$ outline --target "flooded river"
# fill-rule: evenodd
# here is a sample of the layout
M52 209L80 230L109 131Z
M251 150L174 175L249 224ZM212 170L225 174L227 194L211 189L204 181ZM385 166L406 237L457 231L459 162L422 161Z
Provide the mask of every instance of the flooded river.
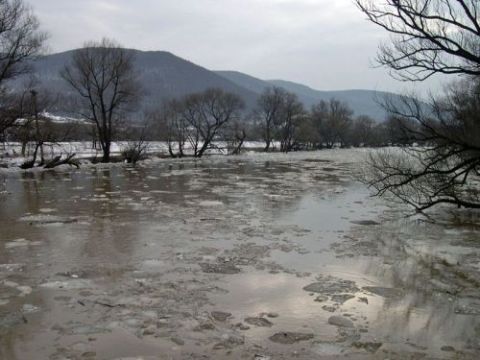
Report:
M480 359L480 244L478 219L468 214L459 219L448 213L435 225L419 217L407 217L409 209L390 200L372 198L366 187L354 179L361 168L361 151L339 150L287 155L247 155L239 157L213 157L200 160L150 160L134 168L119 164L32 173L4 173L6 193L0 195L0 359L12 360L37 359L423 359Z

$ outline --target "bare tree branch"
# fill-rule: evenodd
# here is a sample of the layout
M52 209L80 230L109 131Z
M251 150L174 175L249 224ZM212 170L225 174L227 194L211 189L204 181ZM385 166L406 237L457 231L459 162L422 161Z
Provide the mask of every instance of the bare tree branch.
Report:
M134 68L134 55L111 40L104 39L99 42L90 42L73 54L72 62L60 73L64 80L69 83L83 101L84 108L88 110L84 117L95 124L103 152L103 162L110 162L110 148L120 117L135 104L139 94L140 88Z

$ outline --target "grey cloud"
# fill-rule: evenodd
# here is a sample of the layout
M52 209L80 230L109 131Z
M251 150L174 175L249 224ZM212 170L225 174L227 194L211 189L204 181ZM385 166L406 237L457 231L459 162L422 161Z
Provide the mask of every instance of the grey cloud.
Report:
M381 30L368 23L350 0L135 0L30 0L31 4L46 30L51 34L50 45L53 52L79 47L86 41L106 36L116 40L125 46L145 50L166 50L210 69L225 69L242 71L261 78L280 78L304 83L318 89L330 89L361 88L397 91L406 86L391 79L385 69L373 69L371 65L380 40L387 36ZM435 80L428 85L436 84Z

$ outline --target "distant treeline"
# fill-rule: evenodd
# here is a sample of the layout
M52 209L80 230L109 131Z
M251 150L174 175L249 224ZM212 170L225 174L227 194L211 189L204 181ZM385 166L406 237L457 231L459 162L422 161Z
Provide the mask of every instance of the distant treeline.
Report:
M314 150L337 147L377 147L395 145L405 146L414 143L415 139L405 131L406 120L392 116L383 122L378 122L367 116L353 116L353 112L347 104L334 99L321 102L307 110L294 94L277 87L267 88L258 101L254 112L245 113L243 101L238 96L219 89L213 89L169 101L159 108L147 112L139 119L138 114L132 115L126 111L121 118L115 120L115 125L112 129L112 141L165 141L169 143L172 157L191 156L200 157L213 148L216 141L224 141L231 144L232 152L238 153L245 141L264 141L264 151L279 151L286 152L302 150ZM41 137L43 142L78 141L91 141L94 146L99 138L96 123L86 120L81 121L58 117L52 119L45 110L58 107L59 97L48 94L42 97L37 93L34 100L31 91L27 91L21 96L15 96L22 111L21 117L10 127L3 132L2 141L16 141L26 145ZM43 109L42 113L35 112L35 108ZM185 147L194 151L185 151Z
M0 63L0 141L19 141L22 145L22 155L26 156L25 148L34 147L33 157L24 164L25 168L46 164L44 147L67 141L91 141L93 147L102 149L102 161L110 162L110 148L113 141L131 141L131 147L125 150L128 160L139 159L147 141L167 141L171 157L195 156L201 157L216 147L219 141L227 143L231 154L238 154L246 140L264 141L264 151L289 151L355 146L383 146L395 144L407 145L414 140L404 136L403 126L393 117L380 124L366 116L355 117L348 105L337 100L321 101L310 109L306 109L296 95L278 87L267 88L259 98L254 110L245 110L244 100L237 95L217 88L213 88L162 103L163 94L158 94L159 108L143 111L140 104L146 95L135 68L135 53L123 48L113 40L106 39L86 43L84 47L73 52L71 60L60 72L60 76L70 89L69 93L57 94L40 86L28 63L44 50L47 36L39 30L39 23L29 7L21 0L0 2L0 23L9 23L9 27L0 31L0 52L6 56ZM32 76L21 86L9 87L12 80L27 73ZM76 114L76 119L58 117L62 114Z

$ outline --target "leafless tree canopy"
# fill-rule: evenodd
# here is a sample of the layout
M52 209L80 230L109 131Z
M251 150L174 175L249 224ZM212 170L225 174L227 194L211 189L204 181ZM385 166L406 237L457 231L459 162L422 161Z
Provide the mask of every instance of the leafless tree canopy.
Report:
M272 142L277 134L276 128L281 123L282 109L286 92L283 88L276 87L266 88L263 94L259 98L255 112L255 116L260 126L262 138L265 142L265 146L264 151L267 152L270 150Z
M39 30L39 22L30 9L22 0L0 0L0 85L4 81L24 73L30 69L25 61L30 59L41 51L44 42L47 35Z
M48 90L40 86L33 77L23 85L22 90L9 95L4 101L8 100L8 106L4 109L10 109L11 113L2 113L4 118L8 116L15 119L13 126L8 131L8 137L21 143L21 155L28 159L19 166L24 169L36 167L41 167L52 168L64 164L72 165L78 167L78 163L74 158L75 154L66 154L65 159L60 155L55 155L54 150L58 147L60 142L67 141L74 126L73 124L56 124L44 114L57 105L57 97Z
M369 184L376 189L379 195L391 193L421 211L442 203L454 204L461 207L480 208L480 136L480 2L473 0L464 1L430 0L387 0L383 6L372 1L356 0L358 5L371 21L392 33L391 43L380 48L379 63L388 66L400 78L406 80L423 80L437 73L463 75L462 80L452 83L442 98L431 98L428 106L414 97L405 96L400 104L387 101L386 106L392 116L389 123L396 124L397 135L407 139L406 143L416 142L416 146L405 147L401 152L396 151L384 152L373 155L370 160L371 170Z
M480 75L480 3L476 0L388 0L384 1L370 0L355 0L356 4L367 16L369 20L383 28L392 34L390 42L381 46L378 57L379 63L387 66L393 70L393 75L404 80L423 80L436 73Z
M22 107L24 103L24 94L9 94L0 91L1 93L0 97L3 104L0 107L0 138L6 137L7 130L13 127L19 118L23 116L24 111Z
M28 61L41 52L47 35L39 30L39 22L30 9L23 1L19 0L8 1L6 0L0 0L0 97L1 101L0 106L0 134L4 134L6 130L14 125L17 118L21 116L19 105L19 99L17 95L13 95L5 89L5 82L29 71Z
M169 151L172 157L181 157L185 155L185 144L189 145L193 152L193 157L202 157L206 151L215 146L214 141L221 135L221 131L225 129L227 125L238 121L240 117L240 112L244 107L244 102L237 95L226 92L220 89L212 88L200 93L190 94L179 100L173 100L164 106L163 113L165 127L168 133L167 138L169 145ZM177 144L177 153L173 148L173 143Z
M379 143L377 136L375 127L376 127L375 121L371 118L365 115L361 115L354 119L352 123L350 132L349 141L354 147L373 145L371 144Z
M171 100L171 101L164 103L161 108L151 114L153 119L159 128L159 132L164 136L168 146L168 150L171 157L181 157L185 156L185 146L190 130L187 121L183 118L181 109L182 105L180 101L176 100Z
M284 152L288 152L293 150L297 144L297 140L296 136L298 128L301 122L306 119L306 113L302 104L295 94L286 91L282 88L276 87L272 87L265 90L258 100L255 112L255 118L258 123L262 138L265 142L265 146L264 151L268 152L271 148L273 140L278 140L280 143L280 150Z
M480 208L479 172L480 166L480 85L478 81L464 80L450 86L446 96L440 99L432 99L432 105L426 110L415 99L407 98L395 108L397 113L402 115L402 119L408 118L415 121L409 125L401 125L405 135L415 139L420 146L404 148L407 155L401 153L381 153L372 157L370 162L376 173L370 184L381 194L392 192L421 211L440 203L449 203L471 208Z
M138 124L134 127L130 126L124 129L125 137L131 138L121 150L121 154L124 161L130 164L135 165L138 161L146 159L148 151L150 137L152 130L151 124L147 121L152 118L147 116L147 120L144 120L143 124Z
M331 99L330 101L321 101L312 108L312 117L313 123L316 128L319 135L319 141L323 147L331 148L336 144L346 145L352 121L352 111L347 104L341 102L335 99Z
M283 152L289 152L295 149L297 145L297 133L300 123L306 119L306 114L302 103L300 102L295 94L287 92L283 98L283 103L281 109L281 113L279 127L280 149Z
M140 86L137 81L134 65L133 54L122 48L113 41L105 39L99 42L87 43L83 48L76 51L73 56L72 62L62 71L61 75L79 95L83 102L83 109L82 116L96 125L103 152L103 161L107 163L110 159L110 147L120 117L135 104L139 93Z
M229 140L229 145L230 151L232 155L237 155L241 153L243 145L247 136L247 132L245 124L243 124L239 121L235 121L229 126L226 132L226 136L225 137L228 142Z

